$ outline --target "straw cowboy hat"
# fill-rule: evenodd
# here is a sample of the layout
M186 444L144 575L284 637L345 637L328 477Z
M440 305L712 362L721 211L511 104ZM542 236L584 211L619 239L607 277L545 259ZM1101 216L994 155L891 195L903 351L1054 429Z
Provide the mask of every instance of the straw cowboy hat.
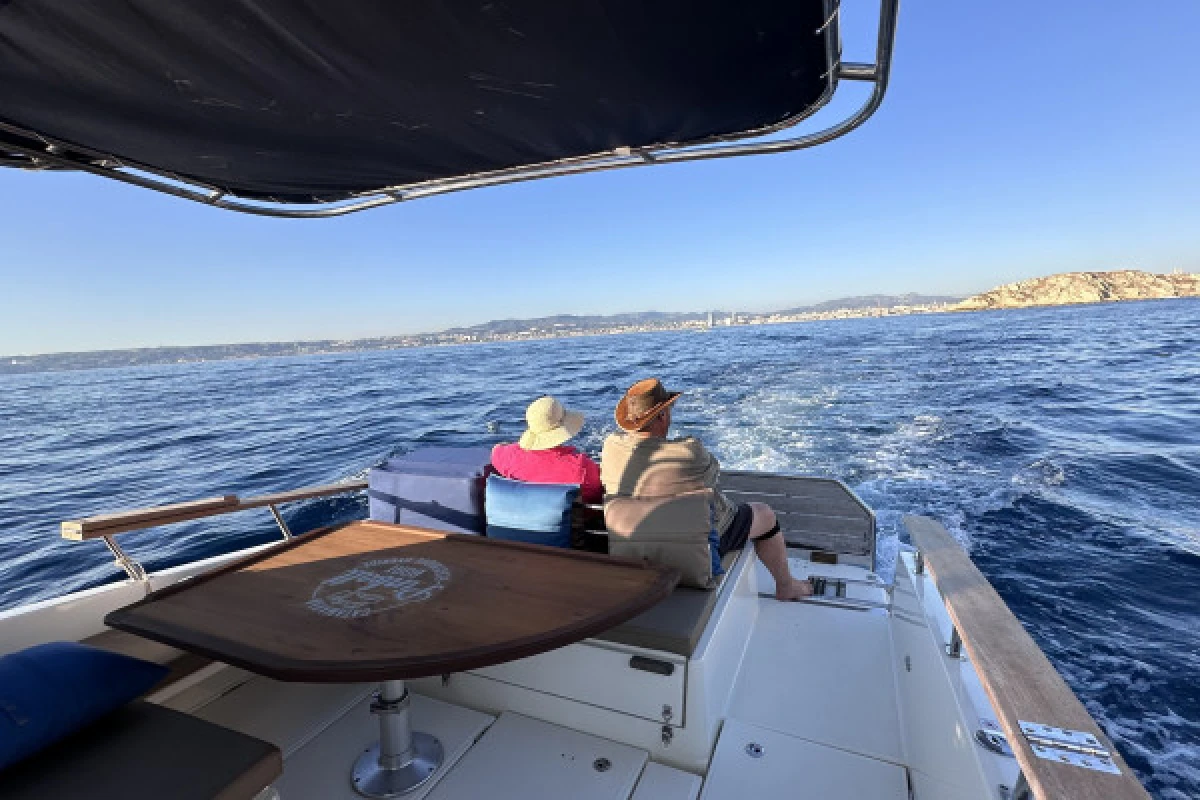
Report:
M615 414L617 425L630 433L641 430L647 425L661 412L673 404L680 397L681 392L668 392L658 378L649 378L637 382L627 390L626 394L617 404Z
M581 431L584 420L583 413L565 410L559 401L549 396L543 396L529 405L526 411L526 417L528 428L522 435L519 441L520 448L527 450L544 450L559 446Z

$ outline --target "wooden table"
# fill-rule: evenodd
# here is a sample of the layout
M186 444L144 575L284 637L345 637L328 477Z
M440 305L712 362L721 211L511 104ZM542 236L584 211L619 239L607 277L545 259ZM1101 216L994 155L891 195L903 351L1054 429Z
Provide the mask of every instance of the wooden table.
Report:
M391 797L410 791L430 777L441 762L441 745L434 737L409 731L406 679L451 673L496 664L554 649L591 636L629 619L665 598L679 578L677 571L604 556L373 522L355 522L301 536L202 576L167 587L105 617L108 625L281 680L312 682L382 681L381 690L371 708L381 719L381 742L356 763L351 779L358 792L371 797Z

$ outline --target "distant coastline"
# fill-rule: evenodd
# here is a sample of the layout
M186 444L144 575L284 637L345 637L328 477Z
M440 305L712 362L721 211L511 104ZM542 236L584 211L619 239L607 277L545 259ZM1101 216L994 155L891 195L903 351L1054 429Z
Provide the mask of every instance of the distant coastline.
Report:
M439 332L375 338L140 348L0 357L0 375L291 356L320 355L437 346L675 330L702 330L717 327L806 322L824 320L943 313L1146 299L1163 299L1200 296L1200 274L1159 274L1133 270L1118 271L1065 273L1002 286L967 298L911 294L858 296L772 312L711 311L686 313L638 312L600 316L563 315L523 320L496 320L469 327L452 328Z
M1065 273L1008 284L968 298L955 305L953 310L966 311L1085 304L1154 299L1171 299L1200 296L1200 275L1185 273L1159 274L1136 270Z

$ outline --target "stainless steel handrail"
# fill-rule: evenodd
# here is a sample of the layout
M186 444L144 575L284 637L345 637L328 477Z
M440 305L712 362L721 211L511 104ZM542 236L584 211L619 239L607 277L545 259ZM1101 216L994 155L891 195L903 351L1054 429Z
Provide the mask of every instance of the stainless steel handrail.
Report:
M265 507L270 510L285 540L293 535L277 508L281 504L360 491L367 489L367 482L359 480L244 498L231 495L224 497L113 513L60 523L63 538L78 540L102 539L120 567L135 581L145 581L149 576L143 566L124 551L114 537L122 533Z

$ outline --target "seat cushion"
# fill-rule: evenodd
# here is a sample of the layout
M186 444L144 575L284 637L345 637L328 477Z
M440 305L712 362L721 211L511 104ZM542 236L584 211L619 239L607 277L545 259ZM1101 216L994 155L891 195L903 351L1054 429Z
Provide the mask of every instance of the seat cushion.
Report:
M414 450L406 454L387 459L382 467L388 471L419 475L454 477L481 477L486 474L491 456L491 447L427 447Z
M52 798L87 798L91 800L250 800L282 774L282 758L278 749L269 743L161 706L139 701L118 710L0 774L0 796L8 800L48 800Z
M719 568L719 560L713 557L711 539L713 531L712 490L698 490L665 497L609 496L606 500L604 513L611 555L641 560L654 564L677 568L681 574L680 585L701 589L711 588L715 583L715 567Z
M480 534L484 532L483 475L438 474L424 471L409 472L375 468L368 471L368 502L370 519L391 524L401 524L460 533Z
M165 677L169 671L161 665L73 642L49 642L0 657L0 769L24 759L136 698Z
M662 601L641 614L593 638L691 657L705 630L724 585L722 584L715 590L704 590L687 587L678 587ZM726 554L722 562L723 572L728 572L741 551Z
M480 447L458 448L428 447L389 459L382 465L367 471L369 519L395 524L402 524L452 532L482 534L484 530L483 502L484 478L490 471L490 448Z
M578 485L526 483L492 475L487 478L486 499L487 535L492 538L569 548L571 544L571 510L580 492Z

